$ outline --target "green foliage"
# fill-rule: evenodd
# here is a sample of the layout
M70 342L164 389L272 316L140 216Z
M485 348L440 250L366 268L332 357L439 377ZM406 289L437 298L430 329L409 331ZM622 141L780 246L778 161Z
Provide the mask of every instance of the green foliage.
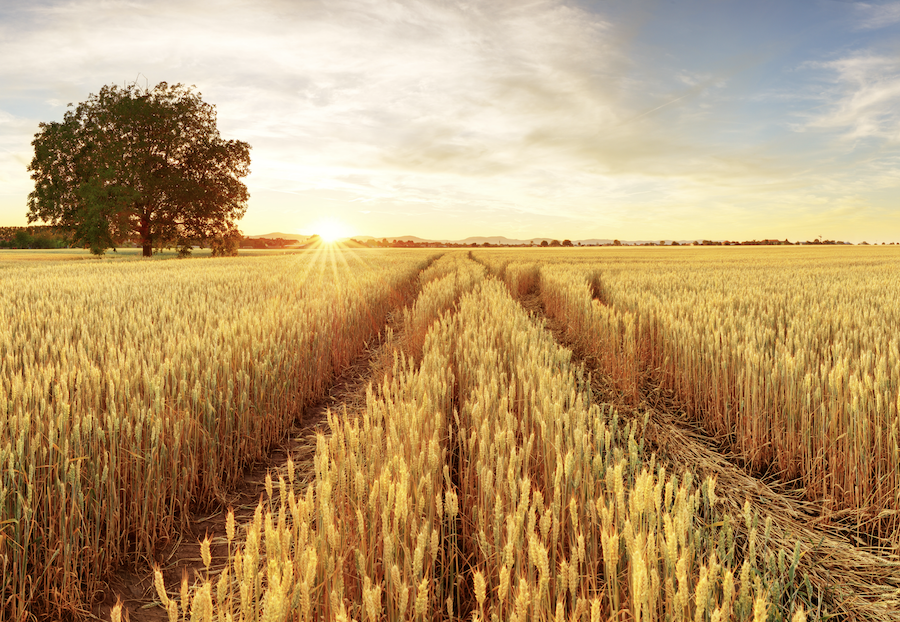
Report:
M51 227L43 226L33 226L29 227L0 227L0 249L55 249L68 247L70 243L68 238L61 232Z
M97 254L126 240L137 239L148 257L154 248L173 242L183 249L193 240L206 240L226 233L245 212L249 193L240 179L249 173L249 145L245 142L221 139L216 124L215 107L204 102L192 88L164 83L145 90L134 84L124 87L106 86L66 114L62 122L42 123L33 142L35 154L29 168L36 187L28 199L28 222L44 221L71 232L74 242L88 247Z
M232 257L237 256L242 237L238 230L233 229L211 240L210 245L213 257Z

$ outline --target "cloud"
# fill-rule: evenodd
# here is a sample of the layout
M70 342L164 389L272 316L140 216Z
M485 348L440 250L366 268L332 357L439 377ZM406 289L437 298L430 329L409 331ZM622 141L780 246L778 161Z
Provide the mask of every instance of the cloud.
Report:
M27 121L0 109L0 180L3 188L0 193L4 195L15 193L21 194L30 191L30 180L26 171L32 156L30 143L33 137L32 125ZM24 205L24 195L21 202ZM24 215L24 206L22 211Z
M861 52L837 60L812 64L812 66L831 72L831 88L825 93L826 97L822 112L813 116L806 124L808 128L831 129L839 131L844 139L851 140L874 138L893 143L900 142L900 57L880 55L869 52Z
M864 3L860 2L855 4L857 10L859 15L859 21L858 28L866 30L873 30L888 27L900 23L900 2L893 1L880 4Z
M607 228L645 216L649 222L693 221L712 205L718 213L771 214L762 204L788 205L775 197L816 206L842 186L896 187L898 180L882 154L865 164L838 158L826 138L896 140L898 65L888 53L862 52L836 60L808 62L785 84L768 85L767 95L758 97L744 74L763 63L759 50L696 60L707 52L690 41L688 55L658 54L668 42L640 42L634 18L560 0L262 0L222 0L212 12L206 0L44 0L0 7L0 57L18 59L0 66L0 109L15 110L15 128L0 117L0 177L29 191L25 167L7 153L26 154L38 121L60 120L68 102L82 101L105 84L138 81L194 84L217 109L222 135L252 144L251 219L277 203L280 219L291 204L301 214L321 207L380 217L420 213L474 222L474 213L494 223L566 221ZM866 29L891 23L896 3L861 6L857 15ZM807 106L795 133L785 121L785 109ZM824 85L809 82L811 73L826 77ZM747 114L752 106L765 107L764 114Z
M305 169L321 173L323 168L479 178L515 175L531 177L536 169L643 170L648 174L669 173L668 158L689 148L652 118L659 112L674 114L717 78L703 75L702 85L648 96L635 89L626 43L613 25L598 14L555 0L522 3L511 0L471 2L383 2L376 0L269 1L252 7L242 2L226 2L213 14L199 0L161 0L145 3L110 0L69 0L40 5L25 14L37 27L13 37L15 24L7 24L6 56L24 59L22 63L2 69L4 82L30 92L40 92L49 106L82 99L105 83L140 80L196 83L207 99L217 104L222 133L248 140L254 147L254 180L297 186Z

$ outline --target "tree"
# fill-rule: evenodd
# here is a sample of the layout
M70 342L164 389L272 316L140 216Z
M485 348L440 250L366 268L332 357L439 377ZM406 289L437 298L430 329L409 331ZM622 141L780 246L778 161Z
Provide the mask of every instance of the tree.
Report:
M218 236L211 241L210 245L212 257L224 257L237 256L241 240L241 236L239 232L233 229L220 236Z
M571 242L572 241L567 239L562 242L562 246L565 247L573 247L573 243Z
M249 173L249 145L242 141L222 139L217 129L215 107L202 101L192 87L162 82L152 89L143 89L134 83L125 87L106 86L66 113L62 122L41 123L33 143L36 152L29 168L36 187L28 198L28 222L44 221L71 232L74 242L88 246L96 255L130 238L142 245L144 256L151 256L153 248L171 244L184 248L193 240L202 242L234 233L236 221L245 214L249 194L241 179Z
M542 240L540 244L541 247L548 247L549 245L548 241L546 240Z

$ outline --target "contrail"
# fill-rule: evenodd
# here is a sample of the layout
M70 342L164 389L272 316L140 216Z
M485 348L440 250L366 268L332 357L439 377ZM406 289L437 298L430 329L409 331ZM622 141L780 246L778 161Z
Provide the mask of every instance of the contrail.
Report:
M685 94L660 105L654 108L641 113L622 122L622 124L628 123L638 119L649 114L672 104L678 101L696 93L692 89L692 91Z

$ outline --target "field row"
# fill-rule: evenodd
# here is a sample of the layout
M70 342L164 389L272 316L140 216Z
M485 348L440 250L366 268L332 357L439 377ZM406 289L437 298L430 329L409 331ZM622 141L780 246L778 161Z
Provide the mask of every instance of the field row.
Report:
M827 512L840 509L870 534L893 535L899 503L900 369L896 260L889 249L800 249L485 251L446 254L436 261L426 252L331 252L219 261L10 265L0 276L0 620L78 614L99 591L111 570L127 559L150 559L185 526L191 510L215 500L329 386L337 372L366 347L393 312L402 333L394 367L370 393L365 414L331 419L332 436L319 439L314 483L306 488L289 468L276 477L252 524L228 527L229 570L210 568L208 581L184 587L177 599L160 583L160 601L174 618L259 619L569 619L801 619L807 606L830 606L801 575L811 543L778 550L787 537L738 500L718 497L715 479L672 469L644 451L640 420L621 420L613 406L595 402L583 371L514 298L534 294L579 350L600 366L620 402L645 410L653 387L671 393L710 432L737 450L751 469L771 469L795 481Z
M369 392L366 410L358 416L329 416L331 436L319 436L313 484L302 486L292 463L271 478L268 495L249 524L227 533L230 558L224 569L210 568L210 577L173 595L158 578L159 599L172 619L297 620L605 620L621 617L652 620L806 619L795 589L785 590L786 576L796 573L799 552L773 553L767 547L772 522L761 522L749 508L741 516L724 515L714 480L670 471L643 450L637 423L624 423L611 406L592 403L584 376L566 351L510 295L506 287L472 262L457 256L434 263L435 271L455 261L457 273L436 278L423 288L412 330L428 327L418 357L399 354L389 378Z
M49 616L80 609L96 597L110 571L128 558L153 559L159 546L175 536L193 509L214 499L300 415L304 406L321 396L333 377L381 330L387 313L406 302L415 291L417 274L430 263L428 253L369 253L364 264L349 265L345 257L323 253L263 259L112 264L95 262L11 266L0 272L0 574L0 619L22 620L41 611Z
M539 264L523 260L523 253L482 253L477 255L515 286L538 288L546 311L566 324L569 338L598 360L623 397L637 404L650 383L674 393L690 414L701 420L708 432L726 442L755 470L777 472L784 480L800 482L810 500L821 502L825 516L835 511L854 517L866 530L890 539L897 548L895 515L900 508L900 364L900 311L898 258L894 249L730 249L714 252L702 250L556 254Z

